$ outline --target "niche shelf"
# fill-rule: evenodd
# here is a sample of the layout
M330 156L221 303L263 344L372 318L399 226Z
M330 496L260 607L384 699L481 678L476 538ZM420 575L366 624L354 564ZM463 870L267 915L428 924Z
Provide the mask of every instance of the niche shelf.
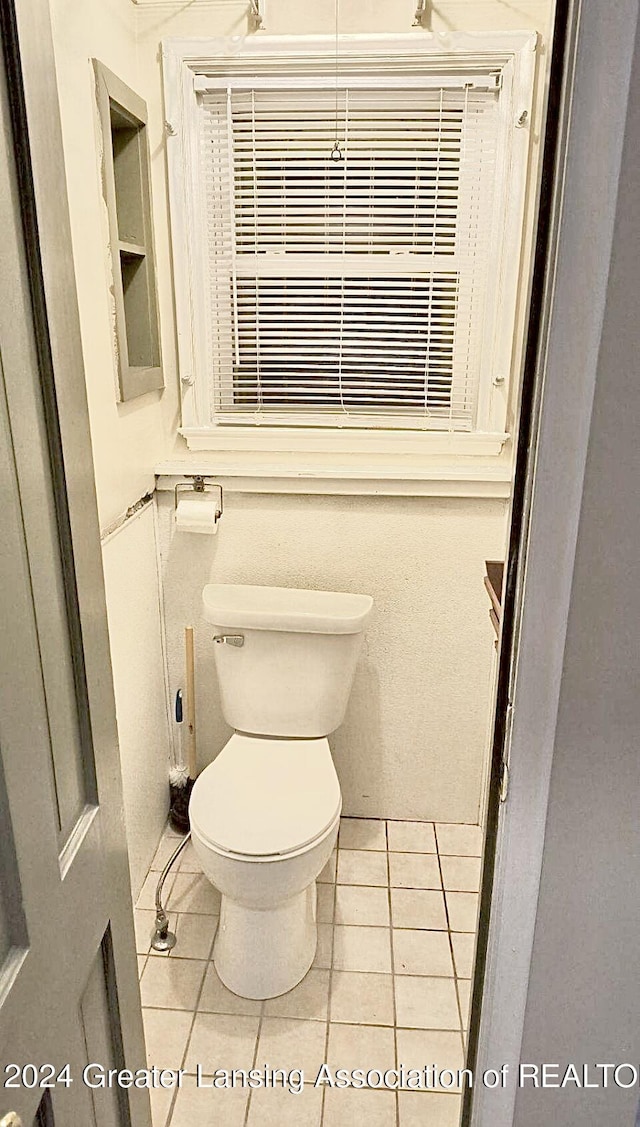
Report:
M118 375L119 400L125 401L164 386L161 362L152 232L146 105L142 99L101 63L93 59L97 102L102 138L102 184L108 217L113 279L115 345Z

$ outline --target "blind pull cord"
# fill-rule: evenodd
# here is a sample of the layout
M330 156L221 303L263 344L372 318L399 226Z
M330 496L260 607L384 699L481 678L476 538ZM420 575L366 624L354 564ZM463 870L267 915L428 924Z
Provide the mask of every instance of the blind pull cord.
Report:
M340 147L339 130L339 0L335 0L335 141L330 156L333 161L338 162L343 159L343 154Z
M233 308L232 312L236 367L240 367L239 323L238 312L237 263L236 230L237 222L235 194L234 125L233 121L232 88L227 87L227 133L229 180L229 201L231 221L231 250L232 300Z

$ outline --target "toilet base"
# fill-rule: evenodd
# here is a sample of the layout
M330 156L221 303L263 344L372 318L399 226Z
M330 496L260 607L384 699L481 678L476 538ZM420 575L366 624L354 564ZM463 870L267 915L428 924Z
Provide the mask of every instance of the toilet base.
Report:
M286 993L299 983L310 968L315 956L317 940L316 905L316 881L293 897L267 909L249 907L222 895L220 919L213 951L213 959L218 975L225 986L239 996L252 999L266 999Z

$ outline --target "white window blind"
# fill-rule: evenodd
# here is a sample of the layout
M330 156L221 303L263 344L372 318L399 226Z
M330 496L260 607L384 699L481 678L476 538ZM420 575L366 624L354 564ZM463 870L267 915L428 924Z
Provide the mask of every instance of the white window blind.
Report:
M206 222L204 251L208 349L213 422L226 424L260 421L275 424L414 427L473 430L484 361L485 314L491 281L490 261L495 229L493 210L499 121L497 88L490 78L426 87L416 79L395 82L381 75L367 83L362 77L334 88L330 79L312 78L300 85L219 80L200 95L200 176ZM342 160L330 158L336 136L340 142Z

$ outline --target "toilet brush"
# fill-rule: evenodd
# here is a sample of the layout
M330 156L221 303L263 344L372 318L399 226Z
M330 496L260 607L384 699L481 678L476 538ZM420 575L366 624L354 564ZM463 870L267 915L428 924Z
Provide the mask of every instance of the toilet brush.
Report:
M170 822L173 828L180 832L188 832L190 828L188 809L191 792L196 776L195 686L194 665L194 634L193 627L185 627L186 678L187 759L187 766L178 765L170 770L169 778L170 790ZM182 693L180 689L176 695L175 710L176 722L181 725L184 719Z

